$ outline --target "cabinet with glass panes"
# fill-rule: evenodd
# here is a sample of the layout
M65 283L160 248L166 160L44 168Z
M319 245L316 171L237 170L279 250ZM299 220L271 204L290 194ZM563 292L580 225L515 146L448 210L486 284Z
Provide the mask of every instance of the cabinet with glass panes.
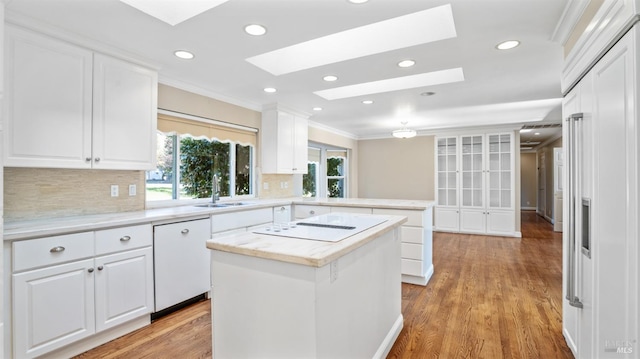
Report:
M440 137L436 138L436 170L437 205L435 209L434 228L440 231L509 235L518 235L515 230L514 185L514 148L513 144L514 134L510 132L492 134L478 134Z

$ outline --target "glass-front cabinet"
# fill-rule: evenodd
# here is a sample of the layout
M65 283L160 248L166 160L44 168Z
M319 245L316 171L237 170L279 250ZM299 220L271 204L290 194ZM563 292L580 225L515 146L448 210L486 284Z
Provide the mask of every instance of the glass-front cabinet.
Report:
M435 211L435 219L444 231L458 231L459 204L458 199L458 137L439 137L436 141L436 164L437 168L436 172L437 204Z
M436 196L435 221L434 226L436 230L445 231L510 235L518 235L515 231L514 184L514 132L490 134L483 133L457 136L436 137Z

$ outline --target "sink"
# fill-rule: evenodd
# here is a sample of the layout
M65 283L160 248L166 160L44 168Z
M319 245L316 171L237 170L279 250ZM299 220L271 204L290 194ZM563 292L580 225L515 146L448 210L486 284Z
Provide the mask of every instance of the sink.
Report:
M222 208L229 207L240 206L248 204L249 203L239 202L228 202L226 203L210 203L195 205L196 207L213 208Z

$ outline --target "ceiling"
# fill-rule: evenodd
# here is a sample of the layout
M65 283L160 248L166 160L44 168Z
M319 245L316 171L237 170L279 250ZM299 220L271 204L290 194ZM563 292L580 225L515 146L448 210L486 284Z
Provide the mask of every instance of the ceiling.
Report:
M387 137L405 121L408 127L426 133L440 129L556 122L560 122L562 46L551 40L568 0L373 0L359 5L343 0L231 0L172 26L117 0L10 0L6 5L8 19L33 19L40 23L122 51L160 66L160 82L205 94L229 102L257 110L274 103L311 116L311 121L362 139ZM452 24L453 30L435 41L422 44L405 41L405 36L393 38L382 32L355 43L335 46L333 51L339 54L364 45L379 47L371 54L276 75L246 60L272 51L353 29L448 5L453 18ZM328 100L319 94L330 89L441 71L461 68L462 80L378 93ZM267 27L265 36L252 36L245 33L243 28L252 22ZM500 42L513 39L521 41L521 46L500 52L494 47ZM182 60L172 54L181 48L195 53L193 60ZM417 28L404 34L428 38L432 30ZM415 60L415 66L400 69L396 64L405 59ZM324 75L335 75L339 80L332 82L323 81ZM320 58L324 51L315 54L309 50L309 59ZM276 93L264 93L266 87L277 88ZM373 100L373 104L363 105L362 100ZM389 44L399 48L384 51ZM426 92L434 92L433 96L421 96Z

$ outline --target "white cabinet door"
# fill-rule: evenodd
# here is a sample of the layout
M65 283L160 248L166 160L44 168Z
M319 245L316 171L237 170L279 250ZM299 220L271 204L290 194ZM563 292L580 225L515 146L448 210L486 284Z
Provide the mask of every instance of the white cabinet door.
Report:
M274 222L274 209L270 207L268 208L263 208L244 211L217 214L213 214L211 218L211 233L217 233L242 228L244 228Z
M5 144L4 159L4 166L76 168L91 168L92 72L92 53L88 50L7 25L5 51L6 71L4 135Z
M491 210L487 212L486 220L487 226L487 233L491 234L500 235L513 235L515 228L515 215L514 211L508 210Z
M95 301L96 331L101 331L121 324L127 321L152 312L154 307L153 286L153 252L151 247L138 249L95 258Z
M262 173L269 173L288 174L299 173L303 174L307 173L308 133L308 120L273 108L263 111L262 118L261 140L262 148L262 155L261 159Z
M211 272L209 251L206 247L206 242L211 236L209 219L198 220L154 226L154 252L155 286L155 312L162 310L196 296L208 292L211 288L210 276Z
M460 232L485 233L486 231L486 211L482 209L460 209Z
M292 206L288 205L286 206L282 206L274 207L273 210L273 222L276 223L287 223L291 221L291 207Z
M441 207L435 207L434 229L440 231L451 231L456 232L460 230L459 223L460 222L459 215L459 211L457 208Z
M95 53L94 57L93 114L93 154L94 168L109 169L130 169L135 170L155 168L156 146L157 100L157 73L142 67L127 62Z
M94 302L94 284L93 259L89 259L45 268L13 275L13 298L14 356L19 357L34 357L58 348L85 337L92 335L95 331Z
M306 174L308 171L308 120L297 116L294 120L293 141L293 150L292 148L293 158L292 162L293 166L293 173L298 174Z

